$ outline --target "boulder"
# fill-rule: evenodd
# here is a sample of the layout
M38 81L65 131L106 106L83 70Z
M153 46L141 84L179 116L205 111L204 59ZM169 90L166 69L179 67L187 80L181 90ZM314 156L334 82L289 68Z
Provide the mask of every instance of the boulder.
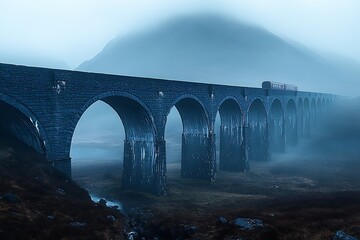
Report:
M357 238L347 234L344 232L340 230L338 230L335 235L333 239L334 240L358 240Z
M2 197L3 200L9 203L15 203L20 202L20 198L15 194L9 192L5 194Z
M184 232L187 234L191 234L195 233L198 229L197 227L188 225L185 225L184 228Z
M57 188L56 193L63 196L64 194L65 196L65 191L61 188Z
M108 202L104 199L100 199L98 202L98 204L104 207L108 206L106 205L107 203Z
M236 218L233 223L236 226L241 228L239 229L246 230L253 230L259 228L264 228L264 225L262 221L258 219L240 218Z
M127 232L128 240L135 240L139 238L139 234L137 232L133 231L132 231L128 233Z
M218 218L218 223L225 224L229 223L228 222L226 218L221 216L221 217Z
M75 228L83 228L87 226L87 224L83 222L79 222L75 221L77 222L71 222L70 225L71 226Z
M108 215L106 219L107 219L107 221L111 222L115 222L116 220L116 218L112 215Z

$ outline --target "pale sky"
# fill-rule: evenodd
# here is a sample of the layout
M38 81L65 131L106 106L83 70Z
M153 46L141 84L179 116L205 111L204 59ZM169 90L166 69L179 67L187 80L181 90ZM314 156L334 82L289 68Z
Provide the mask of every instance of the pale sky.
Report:
M264 27L280 36L297 41L315 50L335 52L349 56L360 62L360 0L273 0L269 1L251 0L247 1L235 0L117 0L63 0L59 1L45 0L0 0L0 54L14 55L37 56L47 57L64 61L72 68L76 67L84 61L96 55L111 39L144 29L181 14L204 12L213 12L255 23Z

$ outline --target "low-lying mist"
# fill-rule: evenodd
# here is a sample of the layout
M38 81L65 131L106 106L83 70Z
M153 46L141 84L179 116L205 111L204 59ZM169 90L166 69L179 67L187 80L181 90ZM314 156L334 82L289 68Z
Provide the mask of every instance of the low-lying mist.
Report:
M343 98L332 104L329 108L325 109L319 121L315 130L309 138L301 138L298 145L294 147L288 147L285 153L277 154L272 154L272 160L269 162L250 162L250 171L254 172L266 170L275 176L298 176L320 181L320 183L326 184L330 184L335 191L337 187L337 179L341 182L353 182L359 180L357 168L360 170L360 98L350 99ZM101 139L109 144L98 143L84 144L78 146L74 144L72 152L77 153L73 157L73 174L76 180L77 176L90 178L93 176L101 177L102 175L107 178L111 175L117 181L121 179L122 173L122 150L119 145L111 142L116 138ZM179 168L181 160L181 135L182 129L181 120L175 107L170 114L166 130L167 152L167 167L170 172L175 168ZM219 129L220 119L217 115L216 127L217 143L217 153L219 153ZM123 139L123 136L119 136L115 139ZM219 154L217 154L217 161L219 161ZM117 118L114 122L119 123ZM222 178L220 173L218 179ZM84 154L80 154L83 150Z
M339 100L326 109L314 133L307 139L300 139L298 146L289 149L283 154L273 155L272 162L268 163L270 172L275 175L281 176L285 175L290 176L296 176L310 179L312 181L316 181L318 186L322 186L331 191L349 191L360 190L360 189L353 184L360 180L358 172L360 166L360 98L354 99L343 99Z
M339 100L325 110L317 124L315 131L309 139L305 139L299 146L288 151L293 155L298 155L301 157L313 158L313 161L318 161L322 160L326 161L331 160L337 161L335 160L343 161L347 159L360 158L360 98L348 99L344 98Z

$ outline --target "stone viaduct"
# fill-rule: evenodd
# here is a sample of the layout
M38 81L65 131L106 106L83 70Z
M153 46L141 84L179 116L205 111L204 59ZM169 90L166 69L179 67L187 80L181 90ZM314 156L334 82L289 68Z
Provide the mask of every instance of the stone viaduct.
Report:
M184 177L215 180L216 174L215 134L214 129L216 115L219 111L221 120L220 139L220 154L219 165L221 170L240 171L247 171L252 161L269 161L273 152L284 152L287 146L296 145L300 137L306 137L310 135L322 113L336 97L330 94L296 91L288 91L175 81L60 70L0 64L0 133L6 131L44 155L54 167L71 176L71 166L70 149L74 130L82 114L96 101L103 101L112 107L120 117L125 129L124 151L123 188L150 191L157 194L164 194L166 190L166 169L165 128L169 112L174 105L179 112L183 124L181 174Z

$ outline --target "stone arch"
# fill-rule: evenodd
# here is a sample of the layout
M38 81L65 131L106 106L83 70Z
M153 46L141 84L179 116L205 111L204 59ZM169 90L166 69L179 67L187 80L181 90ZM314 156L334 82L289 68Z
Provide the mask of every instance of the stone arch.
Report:
M248 110L247 115L247 121L249 130L249 161L265 161L269 160L268 132L267 125L267 115L265 105L261 98L255 98L251 103Z
M322 105L321 98L317 98L316 107L316 123L319 124L319 122L322 116Z
M239 103L236 99L231 97L226 97L219 105L218 110L220 117L220 153L219 166L221 170L234 171L244 171L246 167L244 143L243 122L244 122L242 109Z
M46 157L51 156L51 147L44 129L42 125L38 120L36 116L28 109L23 105L12 98L4 94L0 94L0 130L2 130L3 134L10 134L32 148L39 153Z
M270 107L269 118L269 131L270 145L272 152L280 153L278 152L284 152L285 148L284 137L284 114L283 110L282 105L279 99L275 98L272 102Z
M195 96L187 94L176 99L171 105L167 112L167 116L168 116L172 108L176 107L180 115L183 125L183 132L187 134L195 133L196 134L208 134L209 128L209 119L204 104Z
M304 106L303 99L299 97L297 107L297 112L298 128L298 137L303 137L304 135Z
M304 137L309 137L310 135L311 127L310 129L311 121L310 104L309 99L307 98L304 99L303 108L303 129Z
M125 132L123 164L123 181L122 183L124 188L141 189L151 184L154 177L155 159L155 145L156 131L152 115L149 109L140 99L133 95L122 92L111 91L100 94L92 98L83 105L76 115L71 128L71 138L67 140L69 142L68 146L70 147L73 133L78 122L83 113L94 103L98 101L103 101L116 111L123 124Z
M328 108L330 105L330 99L328 98L326 98L326 107Z
M130 103L134 104L141 109L141 114L146 115L146 120L144 123L149 126L148 130L156 134L156 129L154 126L154 119L150 110L145 103L140 100L140 98L128 93L124 92L112 91L102 93L93 97L86 102L78 111L72 123L71 130L73 132L79 120L85 111L93 104L98 101L103 101L109 105L119 114L122 114L117 111L117 107L115 106L121 103L121 99L125 100L128 99ZM71 143L72 136L68 139L68 143ZM118 102L114 101L118 98ZM130 133L125 131L126 134Z
M316 116L317 118L316 109L316 103L315 98L312 98L310 108L310 118L311 126L310 124L311 130L312 133L315 129L316 125Z
M183 125L181 159L181 177L212 178L212 173L208 172L209 167L215 169L215 162L211 162L215 157L215 151L212 153L209 149L214 147L212 136L209 136L209 121L207 113L203 103L196 97L192 95L186 94L176 99L171 105L168 111L167 116L170 112L171 108L175 107L178 111ZM212 157L208 154L214 154Z
M230 103L233 105L231 106L236 108L236 110L239 110L241 115L241 124L245 123L244 122L243 115L244 113L241 107L241 105L238 100L234 97L228 96L230 97L226 97L218 104L217 111L218 112L220 113L221 107L225 105L229 105L225 103ZM221 118L221 115L220 116Z
M293 99L289 99L286 106L285 123L285 137L286 141L285 141L287 146L293 146L297 144L298 140L298 135L297 110L295 102Z

